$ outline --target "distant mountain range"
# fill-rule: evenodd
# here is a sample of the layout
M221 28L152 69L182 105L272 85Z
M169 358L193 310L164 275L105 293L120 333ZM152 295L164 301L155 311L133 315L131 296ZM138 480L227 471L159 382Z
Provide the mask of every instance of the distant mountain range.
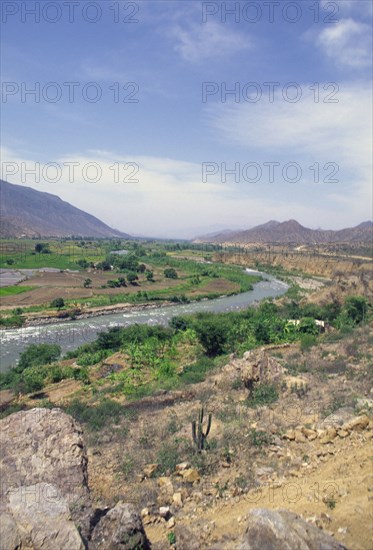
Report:
M351 242L373 242L373 223L370 221L364 222L355 227L334 231L333 230L311 229L305 227L295 220L290 220L282 222L272 220L264 224L257 226L247 230L239 231L226 231L212 235L206 235L195 238L194 242L235 243L239 244L276 242L277 243L296 243L301 244Z
M97 218L75 207L56 196L45 192L41 192L28 187L12 184L0 179L0 238L27 237L64 237L73 236L107 238L114 237L129 238L127 234L111 228Z

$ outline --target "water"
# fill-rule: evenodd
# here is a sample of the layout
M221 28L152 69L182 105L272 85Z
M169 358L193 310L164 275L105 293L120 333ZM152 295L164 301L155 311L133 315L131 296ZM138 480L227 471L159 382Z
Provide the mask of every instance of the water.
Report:
M204 311L209 312L222 312L243 309L254 302L267 298L280 296L287 291L288 285L264 273L260 273L266 279L254 285L253 291L225 297L187 304L181 304L117 313L85 319L36 327L26 327L8 330L2 330L0 336L1 349L0 362L0 371L4 372L17 362L20 353L30 344L37 344L46 343L60 345L63 354L95 339L98 332L103 331L115 326L126 326L136 323L161 324L166 325L173 316ZM247 270L248 274L258 273L251 270Z

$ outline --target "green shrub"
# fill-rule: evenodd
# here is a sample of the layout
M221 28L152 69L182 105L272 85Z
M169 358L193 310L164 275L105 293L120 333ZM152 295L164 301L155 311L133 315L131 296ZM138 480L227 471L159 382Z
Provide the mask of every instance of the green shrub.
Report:
M264 431L260 430L256 430L254 428L250 430L250 442L253 446L260 447L271 444L273 440L273 436Z
M118 403L109 399L105 399L95 406L89 406L75 398L64 410L79 422L87 425L92 430L99 430L108 425L118 422L120 418L124 413L123 407Z
M303 334L300 339L300 347L303 352L307 351L313 347L316 343L317 341L316 336L315 336L311 334Z
M181 461L181 457L179 449L179 445L176 440L173 442L168 444L164 443L158 453L157 459L157 463L159 463L159 472L164 475L168 472L174 472L177 464Z
M278 394L277 389L275 385L267 384L260 384L254 388L250 396L246 402L249 407L253 407L270 404L278 400Z
M27 368L37 366L48 364L53 362L59 357L61 350L60 346L53 344L31 344L21 353L19 362L15 370L20 373Z

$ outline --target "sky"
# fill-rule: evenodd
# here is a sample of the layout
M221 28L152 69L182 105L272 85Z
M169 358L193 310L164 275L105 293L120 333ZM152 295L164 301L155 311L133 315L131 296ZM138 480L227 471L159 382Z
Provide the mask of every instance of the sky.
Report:
M227 228L246 229L269 220L296 219L306 227L332 229L354 226L372 218L372 66L372 2L363 0L329 0L205 2L196 0L106 1L65 0L53 1L2 1L1 6L1 112L1 179L57 195L115 228L131 234L159 237L186 238Z

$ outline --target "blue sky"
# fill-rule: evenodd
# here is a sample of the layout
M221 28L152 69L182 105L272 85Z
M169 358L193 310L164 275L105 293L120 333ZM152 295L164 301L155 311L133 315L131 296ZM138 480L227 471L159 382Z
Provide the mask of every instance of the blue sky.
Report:
M248 228L271 219L284 220L293 218L310 227L339 228L355 225L372 217L371 114L371 43L372 3L364 0L248 2L151 1L2 2L2 177L6 180L50 192L93 214L114 227L133 234L176 237L187 237L221 228Z

